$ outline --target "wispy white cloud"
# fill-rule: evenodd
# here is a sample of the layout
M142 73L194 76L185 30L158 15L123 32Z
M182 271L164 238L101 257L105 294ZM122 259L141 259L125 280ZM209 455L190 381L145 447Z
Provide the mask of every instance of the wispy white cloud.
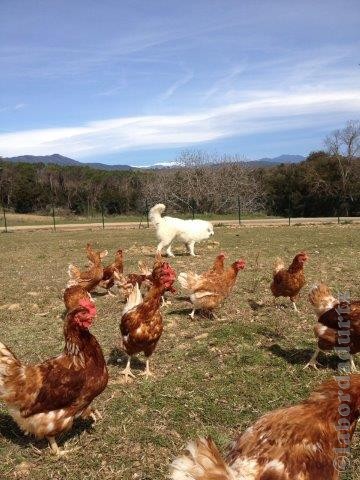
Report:
M159 96L160 100L166 100L172 96L179 88L185 85L194 78L194 76L192 72L188 72L181 78L176 81L164 92Z
M242 73L246 71L246 66L237 65L231 68L230 72L227 73L217 80L215 82L209 89L204 92L203 96L204 100L207 100L215 95L221 94L225 91L229 89L233 83L234 80Z
M78 158L83 158L132 150L188 146L234 136L309 127L318 125L320 118L323 125L331 124L333 118L342 114L352 118L357 115L360 109L360 88L349 90L339 90L299 91L287 93L274 91L266 95L251 94L247 100L180 115L162 115L123 117L91 122L75 127L51 128L0 134L0 151L3 156L10 156L26 154L50 154L55 152Z
M13 111L19 110L24 108L27 105L24 103L19 103L14 105L0 106L0 112Z

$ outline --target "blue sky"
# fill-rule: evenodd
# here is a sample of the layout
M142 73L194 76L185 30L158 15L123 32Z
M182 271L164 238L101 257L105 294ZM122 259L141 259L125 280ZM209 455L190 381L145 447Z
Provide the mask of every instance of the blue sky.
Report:
M59 153L81 161L143 165L173 161L182 150L195 148L218 153L236 153L252 159L285 153L304 154L323 147L323 139L329 132L344 125L347 120L360 118L360 4L358 0L324 0L295 2L276 0L102 0L36 0L1 0L0 61L0 156L11 156L30 154L41 155Z

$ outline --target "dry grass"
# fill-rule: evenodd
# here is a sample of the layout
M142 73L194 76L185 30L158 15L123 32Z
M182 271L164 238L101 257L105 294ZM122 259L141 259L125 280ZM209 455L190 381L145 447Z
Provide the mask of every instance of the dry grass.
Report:
M107 390L94 402L105 418L93 428L87 423L81 423L59 442L79 449L67 457L57 460L50 454L46 444L24 436L8 415L5 405L0 404L0 479L82 479L163 480L167 477L168 464L189 439L198 435L211 434L220 448L224 448L236 432L243 429L265 412L303 399L316 384L334 373L335 357L320 358L326 367L317 372L302 369L316 345L311 331L315 318L304 293L299 303L300 314L296 315L289 306L274 310L268 287L271 277L273 259L280 255L288 262L297 251L306 249L311 257L305 270L309 284L321 279L327 282L335 291L350 289L353 297L360 297L359 256L360 229L354 225L339 226L297 227L217 228L215 238L220 244L204 243L198 247L199 257L193 259L180 254L171 262L178 272L185 269L202 270L209 265L219 250L225 250L232 260L243 256L247 261L247 269L240 272L235 291L219 313L219 320L200 318L193 322L188 318L189 305L179 292L165 309L165 331L151 362L157 377L149 382L139 376L129 386L117 381L121 364L109 364L111 380ZM126 269L135 269L139 259L150 261L155 243L154 230L114 230L61 233L38 232L1 235L2 284L0 290L0 309L1 339L24 361L35 362L60 352L63 344L61 316L63 309L60 293L66 282L67 263L85 264L84 245L89 240L102 249L107 248L112 254L119 246L125 249ZM98 296L97 300L98 316L93 330L110 361L117 357L118 325L122 304L121 299ZM360 451L360 442L355 437L352 479L360 479L360 463L356 458ZM134 362L135 370L144 368L141 356L138 362Z

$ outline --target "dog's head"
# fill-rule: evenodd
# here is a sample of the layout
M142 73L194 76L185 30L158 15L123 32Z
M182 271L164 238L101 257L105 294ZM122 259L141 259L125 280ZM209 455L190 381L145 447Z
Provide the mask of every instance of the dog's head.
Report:
M209 221L206 229L208 234L208 237L210 237L214 235L214 230L213 226Z

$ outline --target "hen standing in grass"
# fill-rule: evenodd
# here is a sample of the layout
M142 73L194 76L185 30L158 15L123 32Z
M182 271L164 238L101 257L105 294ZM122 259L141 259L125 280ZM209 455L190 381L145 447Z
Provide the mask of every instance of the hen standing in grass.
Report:
M323 282L311 289L309 295L309 301L314 307L318 318L318 322L314 329L315 336L318 340L318 346L313 356L305 367L314 367L316 370L316 360L320 351L331 351L336 348L341 349L347 348L350 355L350 365L352 371L356 371L356 367L352 355L360 352L360 301L352 300L348 302L339 302L339 300L332 296L330 290Z
M163 331L163 321L160 309L163 294L167 291L173 291L173 284L176 278L176 273L168 263L158 258L155 263L152 273L152 284L149 290L143 299L137 282L128 298L121 317L120 328L123 346L128 357L127 366L121 373L125 376L126 383L129 376L135 378L130 368L131 356L144 351L146 358L146 369L144 373L147 378L152 375L149 366L149 358L154 351Z
M120 248L116 253L114 262L109 265L103 269L103 274L102 279L99 283L99 287L106 289L109 295L113 295L110 290L114 285L116 280L115 271L118 275L123 273L123 252Z
M70 429L78 416L91 417L95 420L98 412L90 407L91 402L104 390L108 382L108 373L102 350L96 339L88 330L91 325L96 312L95 306L89 299L85 298L79 301L79 305L67 314L64 325L65 347L63 353L42 363L34 365L23 365L8 348L0 342L0 398L7 404L10 414L25 433L33 434L38 438L47 438L53 452L59 455L63 453L56 443L55 436Z
M346 457L360 412L360 374L350 376L341 386L334 379L324 383L308 397L308 399L297 405L279 409L264 415L250 427L231 444L228 454L223 458L211 438L201 438L187 445L188 455L180 457L173 462L171 468L171 480L339 480L339 468L347 466ZM344 401L339 398L339 389L344 389ZM345 407L339 410L340 405Z
M95 289L98 284L99 284L103 277L103 267L101 263L102 258L104 258L108 253L107 249L101 252L93 250L91 245L88 243L86 248L87 256L90 262L90 268L87 270L82 272L79 268L71 264L69 265L68 272L70 279L68 282L67 287L75 285L81 285L86 291L90 292Z
M222 302L228 297L235 283L239 270L245 269L245 261L240 259L235 262L227 269L224 268L224 260L225 256L222 252L216 259L212 269L201 275L196 274L192 272L181 272L178 277L179 282L183 288L187 289L190 293L190 300L193 305L193 310L189 315L193 320L196 310L201 309L212 313L215 308L219 307Z
M278 258L275 263L273 274L273 281L270 286L271 291L274 296L274 302L277 297L289 297L293 305L295 311L298 311L296 305L295 301L300 291L305 284L305 276L303 268L305 263L309 257L305 252L301 252L296 255L288 269L286 269L282 260Z

